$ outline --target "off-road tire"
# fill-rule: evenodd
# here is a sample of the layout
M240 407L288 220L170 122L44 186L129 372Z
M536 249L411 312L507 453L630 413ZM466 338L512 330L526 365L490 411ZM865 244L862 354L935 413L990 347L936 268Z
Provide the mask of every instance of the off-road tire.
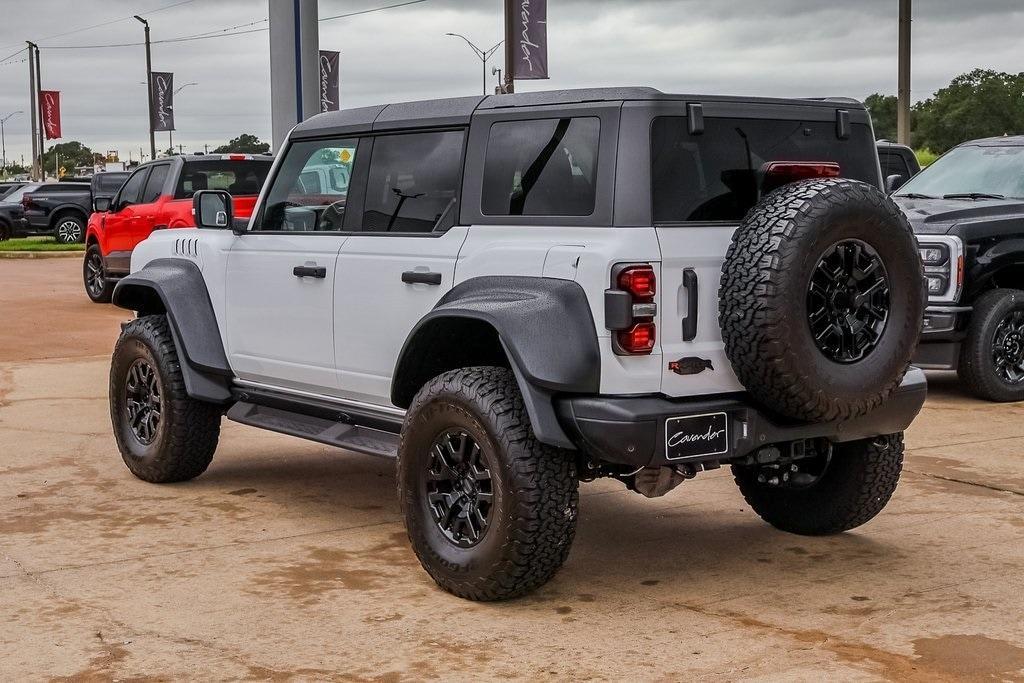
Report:
M760 483L757 479L757 468L750 466L733 466L732 470L737 484L747 503L762 519L780 530L801 535L829 535L844 532L864 524L876 516L887 504L896 488L901 474L904 450L903 433L865 440L836 444L831 460L818 482L809 488L796 490Z
M1015 289L998 289L987 292L977 299L975 303L967 336L962 343L957 374L967 390L978 398L999 402L1024 401L1024 384L1011 384L998 375L993 355L995 334L1001 321L1012 312L1024 310L1024 291Z
M397 469L398 493L410 542L425 571L446 591L468 600L489 601L516 598L537 588L549 580L566 560L575 533L578 504L578 481L574 458L567 452L537 442L512 371L495 367L474 367L447 372L429 381L414 398L401 433ZM489 525L476 546L461 548L444 535L427 506L426 480L430 458L429 451L438 435L451 428L463 429L475 439L489 464L495 497Z
M53 222L53 234L55 241L61 244L69 244L80 243L84 241L86 230L86 221L80 216L73 212L66 212L57 215Z
M193 399L187 395L180 368L180 363L166 315L149 315L133 320L125 326L115 346L111 365L109 389L110 410L114 436L125 464L136 477L151 483L168 483L190 480L202 474L210 464L219 440L221 411L218 406ZM130 367L140 359L156 370L161 396L161 415L153 441L147 445L137 437L128 420L126 384Z
M924 304L923 270L911 228L899 208L875 186L853 180L828 179L799 182L774 190L752 209L735 233L724 263L720 286L720 322L726 353L740 382L762 407L785 416L808 421L831 421L865 415L886 400L901 383L920 335ZM863 358L850 362L838 362L821 351L811 331L808 294L812 275L823 256L838 245L852 242L868 245L885 268L888 314L874 346Z
M93 243L88 246L83 262L83 283L85 291L90 300L95 303L110 303L113 291L116 282L107 276L104 268L102 255L98 244ZM97 284L101 283L103 285L95 288L90 285L91 271L93 267L99 268L99 280Z

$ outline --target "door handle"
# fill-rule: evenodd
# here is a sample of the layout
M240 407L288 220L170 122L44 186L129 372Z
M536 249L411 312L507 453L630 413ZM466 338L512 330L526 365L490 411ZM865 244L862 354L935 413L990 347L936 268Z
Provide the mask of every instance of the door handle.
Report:
M428 271L404 271L401 276L402 282L409 284L424 284L436 286L442 284L442 274Z
M293 269L293 275L300 278L309 277L320 279L326 278L327 271L326 267L316 266L295 266Z
M699 295L698 277L694 269L690 268L686 268L683 272L683 286L687 293L687 314L682 320L682 337L683 341L691 341L695 339L697 330L699 303L698 299Z

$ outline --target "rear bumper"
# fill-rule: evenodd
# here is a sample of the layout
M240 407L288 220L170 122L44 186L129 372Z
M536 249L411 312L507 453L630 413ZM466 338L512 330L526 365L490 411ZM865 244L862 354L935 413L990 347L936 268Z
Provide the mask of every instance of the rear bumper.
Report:
M852 420L827 423L806 423L785 420L768 414L752 405L743 394L728 398L675 400L656 396L628 397L577 397L556 399L556 410L561 424L581 449L600 461L637 467L671 465L689 462L725 461L744 456L765 445L797 440L824 437L836 441L849 441L900 432L907 428L919 412L926 398L927 386L923 371L912 367L895 393L885 404L869 414ZM723 444L714 451L671 459L667 458L667 420L691 416L722 415L721 419L727 430Z

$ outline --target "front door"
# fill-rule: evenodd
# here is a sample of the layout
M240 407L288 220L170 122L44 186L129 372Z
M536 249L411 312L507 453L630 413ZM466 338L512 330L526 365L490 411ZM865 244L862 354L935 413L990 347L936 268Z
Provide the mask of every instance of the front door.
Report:
M113 254L126 260L128 255L135 245L134 234L135 227L140 219L137 207L140 203L142 195L151 167L145 166L135 171L128 179L112 200L111 211L104 216L104 244L107 256Z
M338 380L342 397L389 407L392 376L401 349L412 329L453 285L457 258L469 228L457 225L465 131L451 130L376 136L373 143L363 202L351 219L352 236L340 248L334 302Z

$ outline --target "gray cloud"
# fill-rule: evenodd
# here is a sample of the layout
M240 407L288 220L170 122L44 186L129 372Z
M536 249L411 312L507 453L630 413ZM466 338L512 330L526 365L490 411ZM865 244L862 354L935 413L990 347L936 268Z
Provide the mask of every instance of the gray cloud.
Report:
M791 96L844 95L861 98L874 91L896 92L896 2L892 0L717 0L549 0L552 81L520 85L522 89L610 85L650 85L666 91ZM461 41L443 36L447 30L463 33L484 47L501 39L501 0L430 0L419 5L320 24L321 47L342 50L342 106L475 93L480 91L480 64ZM190 149L221 142L243 131L270 137L270 99L267 32L154 47L154 69L174 71L178 83L199 82L178 95L175 140ZM65 139L77 139L97 150L118 149L123 156L147 146L143 51L141 46L90 50L43 50L43 86L62 90ZM1024 4L1016 0L916 0L914 98L925 98L955 75L978 66L1022 71L1018 45L1024 24ZM142 28L134 19L45 41L43 37L170 4L172 0L110 0L104 1L4 0L0 38L0 58L17 49L20 40L33 39L44 45L80 45L141 41ZM263 0L199 0L149 15L155 39L182 36L256 21L266 16L267 6ZM27 64L0 64L0 114L27 107ZM28 153L28 117L11 118L6 127L9 159ZM320 0L321 17L390 3L386 0ZM158 148L166 148L167 135L158 133Z

